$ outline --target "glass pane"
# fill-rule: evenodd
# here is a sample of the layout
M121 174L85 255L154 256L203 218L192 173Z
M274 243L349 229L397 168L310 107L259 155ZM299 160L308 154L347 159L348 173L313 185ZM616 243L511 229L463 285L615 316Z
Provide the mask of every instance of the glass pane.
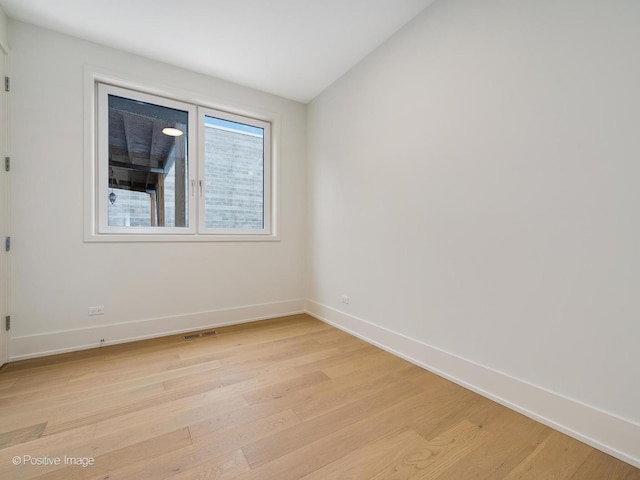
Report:
M110 194L110 202L112 198L114 203L109 205L109 226L115 226L150 227L151 197L148 193L117 189L111 189Z
M109 94L108 98L109 114L108 134L109 142L109 177L108 226L132 226L188 227L188 161L187 156L188 112Z
M209 228L230 229L264 229L264 129L253 126L212 117L205 116L205 226Z

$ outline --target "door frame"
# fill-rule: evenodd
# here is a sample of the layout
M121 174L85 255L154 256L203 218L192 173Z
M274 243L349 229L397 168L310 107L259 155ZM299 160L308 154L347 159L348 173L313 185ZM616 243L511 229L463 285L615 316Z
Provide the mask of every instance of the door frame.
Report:
M9 361L9 340L12 332L5 330L5 318L11 315L10 300L11 260L10 252L5 252L5 238L10 237L11 225L10 219L11 179L10 171L5 171L4 158L9 156L9 96L4 87L4 77L9 77L9 50L0 38L0 116L0 158L1 162L0 171L0 220L0 226L2 241L0 248L0 254L2 258L0 262L0 366Z

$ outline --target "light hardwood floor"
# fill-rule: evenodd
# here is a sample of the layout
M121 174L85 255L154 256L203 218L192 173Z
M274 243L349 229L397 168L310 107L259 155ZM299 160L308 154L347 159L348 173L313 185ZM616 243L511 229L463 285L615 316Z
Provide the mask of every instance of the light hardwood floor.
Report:
M199 479L274 480L379 479L554 479L640 479L639 470L310 317L296 316L219 329L217 335L189 340L175 336L7 364L0 373L0 479L7 479ZM93 464L86 466L63 464L71 458ZM31 465L58 461L61 465ZM14 466L14 457L23 464Z

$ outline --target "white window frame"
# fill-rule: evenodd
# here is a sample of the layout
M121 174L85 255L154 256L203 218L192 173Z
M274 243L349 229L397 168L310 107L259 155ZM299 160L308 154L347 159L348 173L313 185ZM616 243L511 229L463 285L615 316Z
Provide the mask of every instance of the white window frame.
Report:
M278 161L280 126L280 114L270 111L261 111L238 104L208 98L203 94L164 85L159 86L154 80L125 78L122 74L86 66L85 70L84 107L85 114L84 137L84 241L89 243L130 242L258 242L280 241L278 221L279 216ZM131 91L150 98L150 103L160 104L158 98L179 104L182 110L185 103L195 107L195 114L189 114L188 164L189 188L189 227L114 227L104 228L108 220L106 204L108 197L108 159L102 169L99 153L100 126L104 128L105 122L98 122L99 104L98 86L101 82L123 90L125 99ZM199 181L203 165L201 158L204 141L200 131L200 122L204 123L204 114L198 113L199 109L215 111L215 116L222 114L238 116L242 123L253 120L270 124L270 136L265 135L264 193L264 226L263 230L253 229L206 229L201 219L204 197L200 198Z
M206 227L205 220L205 195L206 191L205 172L205 149L201 147L199 158L200 205L199 212L199 232L205 234L230 235L271 235L271 229L271 147L271 126L270 122L229 113L210 108L200 107L198 111L199 126L198 135L200 147L204 144L205 132L205 117L211 117L261 128L264 132L263 149L263 229L242 229L216 228Z
M193 187L196 181L197 162L196 121L197 109L193 105L100 82L96 82L98 100L97 165L97 205L98 211L97 234L139 235L165 235L170 234L179 235L194 234L198 231L196 227L197 211L197 201ZM129 99L184 111L188 112L187 163L188 181L186 198L188 198L188 227L168 227L164 226L136 227L108 226L108 217L109 173L108 117L109 113L108 102L109 94Z

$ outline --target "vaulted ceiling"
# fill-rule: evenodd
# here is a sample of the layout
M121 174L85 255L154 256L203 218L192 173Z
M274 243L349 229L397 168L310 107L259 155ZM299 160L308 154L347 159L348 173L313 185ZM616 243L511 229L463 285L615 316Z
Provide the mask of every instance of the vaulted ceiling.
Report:
M139 0L0 0L0 6L9 17L131 52L305 103L312 99L418 14L435 0Z

